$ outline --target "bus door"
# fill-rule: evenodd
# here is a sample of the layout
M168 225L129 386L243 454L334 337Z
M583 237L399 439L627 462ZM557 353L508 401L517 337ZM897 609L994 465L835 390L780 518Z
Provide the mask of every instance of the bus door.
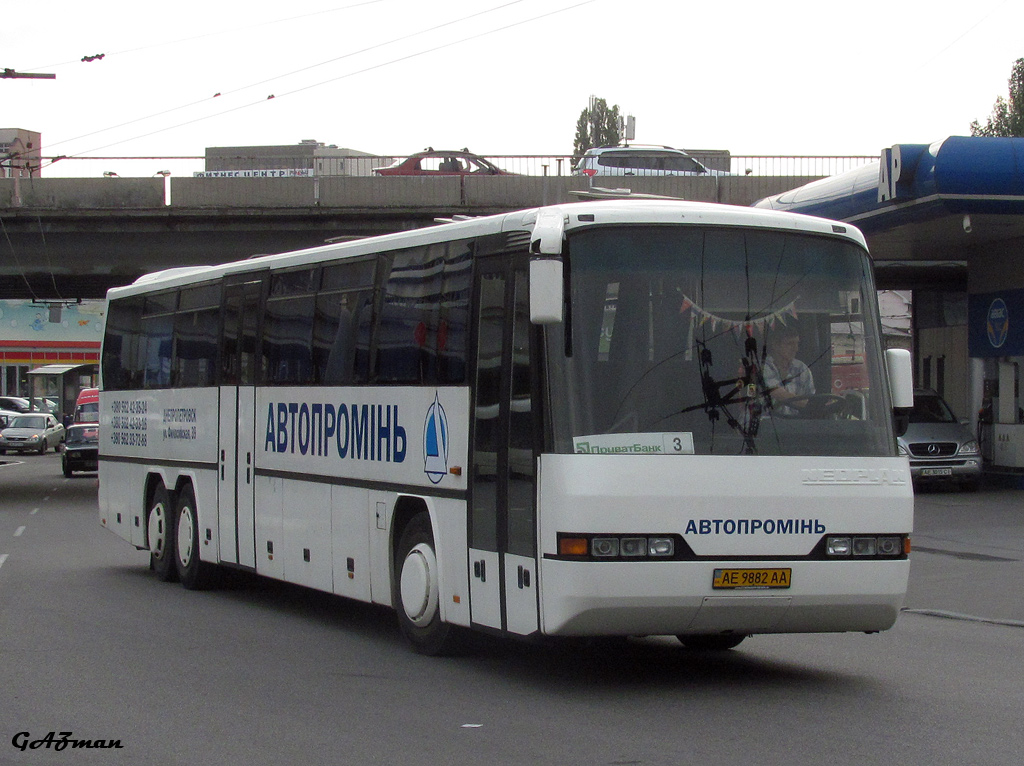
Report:
M261 275L250 275L224 283L224 327L221 345L221 371L218 460L220 560L255 568L255 502L254 489L255 459L255 385L260 309L264 280Z
M475 340L472 467L469 515L471 618L474 624L526 635L538 630L537 568L536 564L535 463L533 448L533 414L530 357L530 332L526 258L514 261L511 255L480 259L475 277Z

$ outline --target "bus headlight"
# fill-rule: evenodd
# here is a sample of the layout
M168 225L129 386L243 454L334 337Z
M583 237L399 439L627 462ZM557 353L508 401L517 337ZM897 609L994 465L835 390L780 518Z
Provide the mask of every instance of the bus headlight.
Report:
M853 537L853 556L871 556L875 555L877 546L876 538L872 537Z
M643 537L625 537L620 539L620 547L621 555L627 557L638 557L647 555L647 538Z
M851 538L847 537L829 537L827 540L827 553L831 556L846 556L850 555L852 549L851 542Z
M877 537L877 551L879 555L888 556L895 556L903 553L903 545L900 537L896 536L889 536L881 537Z
M674 555L674 540L670 537L653 537L648 539L648 552L650 556L661 557L669 557Z
M591 554L596 557L606 558L607 557L615 557L619 555L619 542L618 538L606 537L594 537L591 542Z

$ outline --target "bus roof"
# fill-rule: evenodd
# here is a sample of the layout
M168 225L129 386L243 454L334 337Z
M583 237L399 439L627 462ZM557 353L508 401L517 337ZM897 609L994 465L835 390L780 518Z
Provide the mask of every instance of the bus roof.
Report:
M316 264L329 258L352 257L464 238L518 231L532 232L541 211L564 214L566 231L589 226L639 223L709 225L780 229L844 238L867 250L863 234L853 225L795 213L721 204L678 200L625 199L574 202L446 223L414 230L324 245L285 253L254 256L243 260L212 266L178 267L143 275L130 285L108 290L109 299L215 279L229 274Z

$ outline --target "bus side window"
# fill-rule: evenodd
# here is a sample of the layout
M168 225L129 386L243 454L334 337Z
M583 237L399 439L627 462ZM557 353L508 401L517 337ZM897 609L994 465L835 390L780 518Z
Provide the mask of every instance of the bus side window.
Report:
M358 261L329 265L324 268L314 316L312 338L312 361L314 382L326 385L346 385L366 382L368 378L369 345L372 328L375 263L371 261Z
M471 242L459 241L395 252L391 270L385 285L375 341L374 379L381 382L418 384L463 383L466 375L466 324L469 310Z
M257 273L242 276L242 281L225 283L223 302L223 327L220 346L220 384L225 385L255 385L260 361L259 356L259 335L261 323L260 304L265 282L265 275Z
M219 307L197 311L180 312L175 316L174 333L174 361L172 371L172 385L180 387L197 387L213 385L215 379L217 344L219 325Z
M103 375L104 387L109 390L127 389L141 386L141 365L139 351L141 340L141 320L143 301L140 296L125 298L111 302L105 329L103 365Z
M313 295L268 300L264 316L263 347L265 369L267 382L271 384L297 385L309 383L312 378L311 340L315 301Z
M356 292L319 295L314 329L314 341L313 362L317 382L328 385L347 385L353 382L355 375L355 363L357 314L364 310L372 295Z
M314 268L272 274L270 281L270 292L263 315L262 342L262 361L265 379L268 384L299 385L311 382L313 375L311 345L315 306L316 279L317 273Z
M220 306L221 286L219 282L194 288L182 289L179 301L179 308L174 321L174 357L172 365L172 385L179 387L192 387L209 386L214 384L216 373L217 349L220 320Z
M173 331L174 313L177 309L178 291L172 290L146 296L143 305L139 348L141 379L140 383L143 388L161 388L170 385L173 350Z

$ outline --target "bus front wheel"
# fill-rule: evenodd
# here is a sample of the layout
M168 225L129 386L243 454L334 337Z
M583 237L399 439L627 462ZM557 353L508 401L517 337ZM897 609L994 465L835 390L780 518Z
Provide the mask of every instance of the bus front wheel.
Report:
M439 588L438 567L429 515L422 511L412 518L402 533L395 556L395 605L401 630L404 635L418 653L429 655L447 654L456 649L456 629L441 619L439 603Z
M179 494L176 512L176 555L175 560L178 577L185 588L191 590L201 590L210 587L213 583L215 568L209 563L200 560L199 522L194 494L191 487L186 487Z
M147 531L148 543L151 554L150 567L161 581L168 582L176 580L177 576L174 559L174 537L172 523L173 517L169 494L162 484L154 490L147 514Z

